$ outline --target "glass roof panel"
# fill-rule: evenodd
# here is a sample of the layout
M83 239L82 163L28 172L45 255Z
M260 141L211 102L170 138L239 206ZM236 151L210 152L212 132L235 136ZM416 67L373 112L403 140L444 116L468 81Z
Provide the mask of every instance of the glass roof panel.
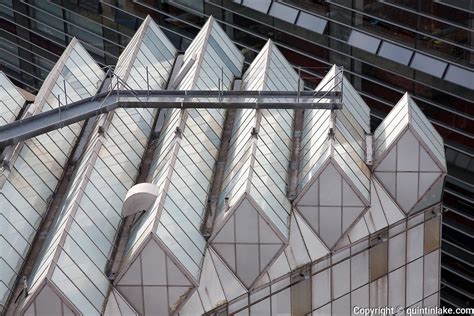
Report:
M123 200L129 188L133 186L139 173L139 169L156 114L155 110L140 108L120 109L100 117L97 121L83 155L72 177L71 183L60 206L60 214L50 232L30 281L33 287L45 277L43 271L52 270L59 270L69 276L73 275L70 281L77 290L72 292L64 291L64 295L73 303L79 300L90 303L78 307L80 311L85 313L94 308L96 314L101 312L110 283L105 271L114 247L115 239L122 220L121 211ZM173 62L174 52L165 51L166 60L161 53L147 51L146 61L142 51L145 39L140 38L143 42L132 40L130 45L136 45L140 50L129 59L129 46L124 50L124 55L119 58L123 66L135 67L137 61L143 64L147 61L151 67L161 67L162 74L168 75L170 69L166 69L160 61L161 59L167 68ZM153 89L161 89L166 85L166 80L154 81ZM148 24L143 30L142 36L151 28L153 21L148 20ZM60 253L58 262L50 261L56 251ZM106 134L98 132L100 125L106 129ZM147 89L140 81L139 89ZM164 38L162 42L167 41L163 34L158 34ZM159 47L167 47L163 43ZM73 294L77 297L69 297Z
M338 91L342 93L343 108L332 112L327 110L317 110L305 111L305 116L302 137L300 160L299 187L300 191L318 171L327 158L333 157L349 179L358 189L368 203L369 199L370 181L369 183L370 171L365 164L365 135L370 132L370 110L363 100L344 76L338 67L333 66L315 90L328 91ZM332 141L331 130L334 136Z
M177 51L169 40L150 16L147 16L140 27L132 38L122 54L120 56L115 67L115 74L121 79L125 81L130 88L138 90L146 90L149 88L154 90L163 88L167 83L175 58Z
M17 274L21 267L26 254L38 228L41 218L47 210L48 201L51 197L61 176L66 163L81 129L81 124L77 123L28 140L16 147L17 157L12 153L12 158L8 158L11 170L4 183L0 183L0 196L6 202L2 204L2 214L5 219L1 227L10 233L4 237L9 246L21 255L16 264L12 266ZM34 114L58 106L56 93L62 96L63 101L74 102L85 96L91 97L95 93L100 82L104 75L102 71L77 40L73 39L49 74L39 92L35 102L31 106L30 112ZM6 276L8 278L0 280L5 284L13 286L12 278ZM80 92L73 90L76 84L81 85ZM51 256L45 254L45 261ZM66 84L66 95L63 89Z
M16 118L26 101L19 91L2 71L0 71L0 126L13 122Z
M405 94L377 128L374 133L374 144L375 158L381 157L385 151L389 149L394 142L404 129L410 126L415 130L417 134L437 159L440 164L446 168L445 160L444 145L442 138L413 100L408 94Z
M289 215L291 207L286 195L288 168L292 144L292 130L294 110L256 110L242 109L237 111L229 147L228 163L224 172L224 183L219 198L218 209L220 213L225 209L224 200L228 198L230 207L239 200L244 192L248 192L284 237L288 237L289 225ZM298 75L273 43L268 41L242 78L242 90L253 90L296 91L298 84ZM252 131L254 127L258 132L258 137L252 137Z
M221 135L226 112L222 109L191 109L187 110L174 109L166 111L165 121L158 140L151 167L152 172L148 180L158 185L162 194L162 202L153 206L154 221L153 228L154 232L180 264L197 282L199 278L205 247L205 241L199 230L203 220L207 204L207 194L210 188L214 166L219 152ZM235 75L239 75L243 64L243 56L213 18L210 18L185 53L183 64L195 60L178 84L177 89L201 89L218 90L220 81L224 89L230 89ZM149 224L150 216L145 220L141 220L133 229L134 239L138 240L136 231L147 231L142 227ZM133 243L129 243L128 249L137 248Z

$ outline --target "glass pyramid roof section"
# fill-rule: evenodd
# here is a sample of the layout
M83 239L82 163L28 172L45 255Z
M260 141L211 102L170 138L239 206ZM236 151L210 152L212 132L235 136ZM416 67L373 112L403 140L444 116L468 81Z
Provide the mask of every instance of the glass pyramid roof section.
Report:
M400 135L406 128L411 127L426 147L430 149L430 153L434 156L436 164L439 165L442 170L446 170L444 147L443 139L419 108L407 92L377 128L374 133L374 142L375 166L377 166Z
M337 248L352 244L364 239L377 232L394 225L405 219L405 214L391 197L386 190L376 178L372 176L371 183L371 205L366 212L349 230L344 238L339 241Z
M441 198L440 194L446 171L446 165L443 140L408 94L405 94L383 121L374 133L375 175L386 188L405 213L415 212L439 202Z
M26 100L24 97L3 72L0 71L0 126L13 122L16 118L25 104Z
M336 279L335 292L344 278L336 271L351 271L359 251L371 254L369 238L386 232L398 234L426 215L440 201L446 168L442 140L410 97L405 95L376 131L374 136L375 164L370 170L365 163L366 141L369 137L369 109L342 74L341 68L334 66L316 89L342 92L343 108L339 110L305 110L302 133L293 130L297 111L281 109L239 109L229 112L223 109L168 109L123 108L100 116L89 123L80 139L80 155L75 155L73 173L64 173L83 127L80 123L42 135L6 149L4 166L0 171L0 314L14 289L21 286L18 276L34 238L55 194L59 209L27 282L28 295L19 301L19 312L28 315L82 314L87 315L197 315L227 307L230 314L264 314L264 300L267 313L289 313L294 300L289 287L307 284L308 296L316 293L310 285L323 268ZM210 17L184 55L180 55L152 19L147 17L118 60L114 71L123 89L145 89L296 91L299 77L271 40L266 44L243 76L239 86L234 86L234 79L240 77L244 58L214 19ZM74 38L45 81L37 97L23 116L29 116L94 95L102 82L105 74ZM147 164L152 155L146 186L157 190L150 208L127 218L125 224L135 220L130 231L119 234L123 221L124 199L142 176L140 169L144 160ZM14 120L23 104L11 100L28 99L0 73L0 93L6 122ZM290 157L301 139L297 197L293 205L288 199ZM215 186L223 179L218 198L215 225L208 241L202 231ZM231 135L222 179L215 170L222 158L221 137L225 129ZM120 238L129 238L124 255L112 256ZM58 193L60 178L68 175L68 187ZM118 274L108 275L112 263L121 265ZM228 113L235 118L234 125L224 124ZM290 303L282 309L272 303L277 300ZM149 140L152 130L159 133L158 139ZM359 269L370 271L368 262ZM424 234L437 223L424 227Z
M323 90L338 91L342 93L343 109L328 111L322 110L315 110L305 111L301 143L299 182L299 195L296 200L296 209L324 242L329 249L333 248L337 242L370 204L370 170L365 163L365 142L366 135L369 131L369 111L368 107L343 75L339 67L333 66L315 90Z
M291 152L292 138L293 110L261 110L246 109L237 111L228 156L229 163L226 167L223 188L219 200L219 208L224 209L224 200L228 197L228 203L231 207L246 193L251 196L285 238L288 238L289 216L291 205L286 196L288 166ZM268 41L245 74L242 81L242 90L252 90L293 91L297 89L298 81L298 75L273 43ZM252 135L253 131L258 134Z
M224 109L171 109L166 112L166 118L157 143L151 167L152 172L147 180L157 185L160 192L154 206L134 225L128 245L125 264L116 283L119 290L121 285L127 284L123 279L131 270L137 256L143 257L143 248L145 244L157 244L158 248L153 253L176 266L177 270L169 273L182 281L179 285L168 283L164 285L172 289L177 296L168 296L169 309L178 309L182 301L197 284L201 273L206 243L200 231L207 204L207 193L210 188L214 165L218 155L225 116ZM178 82L172 83L180 90L190 89L195 90L205 89L218 90L220 82L224 90L230 89L234 76L240 74L244 58L214 19L211 16L185 53L182 66L176 78ZM132 304L139 312L146 309L151 302L140 303Z
M211 244L247 287L250 287L271 260L281 252L289 237L289 217L291 210L291 204L286 195L289 163L292 145L292 128L294 116L294 110L266 110L240 109L236 111L234 126L231 137L222 190L219 197L218 208L220 215L217 219ZM247 71L243 76L241 90L296 91L300 78L272 41L268 41ZM249 264L245 269L242 264L250 262L249 257L260 261L255 265ZM235 230L235 238L229 234L228 229ZM259 237L257 231L264 232L265 238ZM255 234L245 233L241 236L239 232L255 231ZM228 254L236 251L236 255L229 258ZM244 255L249 250L252 254Z
M81 124L75 124L42 135L19 144L6 150L6 168L2 169L0 176L0 203L2 210L0 217L0 225L2 248L1 260L2 268L0 294L0 303L4 304L9 296L15 281L44 214L47 210L49 201L55 190L81 129ZM59 106L58 98L72 102L95 94L104 73L77 40L73 39L47 77L38 93L36 100L28 109L24 116L28 116Z
M335 111L316 110L306 111L302 141L302 152L300 165L299 184L301 191L328 158L334 159L357 189L362 198L368 203L369 191L369 171L364 161L365 157L365 134L370 132L370 111L368 107L349 82L343 75L341 69L334 65L320 83L315 90L323 90L338 91L342 93L343 109ZM330 133L334 133L334 137L330 137Z
M108 295L110 282L105 272L111 256L118 231L122 221L121 210L124 198L127 192L135 183L156 115L156 110L143 108L119 109L100 116L96 122L83 155L76 168L64 199L60 207L60 213L47 239L30 282L30 300L34 299L45 278L58 287L67 301L83 314L97 314L102 312L103 305ZM134 67L138 64L142 67L161 69L163 76L167 78L154 83L153 89L158 90L164 88L170 73L175 51L168 40L151 19L147 17L137 34L127 46L119 59L121 67L126 68L128 72L123 80L132 80ZM152 52L147 52L147 58L143 59L144 46L151 41L143 34L157 34L155 43L162 44ZM146 81L135 80L133 84L137 89L146 89ZM130 48L140 49L130 57ZM62 273L75 276L67 281Z
M114 69L114 75L118 77L125 82L129 88L137 90L158 90L165 87L169 77L177 53L176 49L149 15L147 16L120 56Z

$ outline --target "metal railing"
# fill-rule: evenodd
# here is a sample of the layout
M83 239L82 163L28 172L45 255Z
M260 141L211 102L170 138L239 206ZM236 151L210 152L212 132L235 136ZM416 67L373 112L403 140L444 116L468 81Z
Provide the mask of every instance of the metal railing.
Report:
M147 66L145 70L146 90L135 90L124 79L116 75L114 67L109 66L104 68L107 76L99 84L98 93L94 96L69 103L61 101L61 95L57 95L58 106L51 110L18 120L0 127L0 147L5 147L68 125L121 108L211 108L234 109L316 109L333 110L342 108L342 75L336 79L340 78L340 83L336 83L332 89L315 91L302 91L302 85L298 85L297 91L246 91L224 90L224 78L219 78L219 82L216 86L218 90L152 90L149 80L150 76ZM64 82L64 100L67 101L66 82ZM342 73L342 67L338 73Z

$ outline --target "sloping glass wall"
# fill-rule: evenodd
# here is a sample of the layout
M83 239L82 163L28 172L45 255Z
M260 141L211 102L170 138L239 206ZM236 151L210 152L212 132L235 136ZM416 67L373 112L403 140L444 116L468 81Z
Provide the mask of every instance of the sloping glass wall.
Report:
M12 288L41 221L47 210L67 162L81 130L82 124L78 123L39 136L19 144L6 150L5 161L9 166L9 170L3 169L0 185L0 203L2 210L0 226L4 242L2 249L2 262L7 263L2 267L0 294L2 305L6 302ZM56 64L46 79L36 98L36 102L31 105L24 116L28 116L57 107L62 102L73 102L95 94L103 77L104 73L78 41L73 39Z
M85 315L101 314L110 289L110 281L106 273L122 219L121 210L124 198L127 192L135 183L140 171L139 169L156 116L156 110L141 108L117 109L119 110L98 117L83 155L73 174L71 182L60 208L60 213L49 234L30 281L30 293L24 309L33 315L45 290L53 285L60 291L63 300L74 307L76 311ZM147 81L137 77L146 66L155 78L155 72L158 68L165 79L153 81L152 88L156 90L164 88L170 74L176 51L166 37L151 18L147 18L118 61L116 76L120 76L120 82L129 82L136 89L147 90ZM156 44L160 45L151 51L149 47ZM54 314L52 308L49 313ZM47 286L42 287L46 281Z

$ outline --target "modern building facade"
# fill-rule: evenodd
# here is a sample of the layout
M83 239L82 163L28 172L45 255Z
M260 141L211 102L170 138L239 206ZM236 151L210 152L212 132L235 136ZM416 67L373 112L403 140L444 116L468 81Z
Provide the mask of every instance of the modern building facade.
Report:
M407 93L371 135L369 107L344 76L342 67L333 65L315 89L339 94L343 109L254 109L176 108L158 111L144 108L119 109L81 123L75 123L3 149L2 168L2 256L3 312L10 315L350 315L358 308L394 307L393 314L402 314L407 308L439 306L440 279L441 201L446 168L443 139ZM183 55L179 53L151 17L146 18L119 58L112 77L104 72L74 37L49 74L34 101L21 116L26 118L59 106L62 95L68 104L108 89L107 80L122 90L183 90L300 91L302 80L271 39L242 74L245 58L213 17L209 18ZM2 119L7 123L14 121L26 100L6 78L2 79L5 96ZM318 102L333 102L323 95ZM64 177L70 167L70 177Z
M136 46L128 46L146 15L150 14L159 25L170 42L168 56L185 50L201 29L209 15L213 15L240 52L233 54L247 67L265 47L268 38L273 39L273 44L296 69L301 65L300 75L308 88L315 88L334 63L343 66L347 79L371 109L369 131L375 132L381 121L407 90L444 139L448 174L444 188L444 204L441 285L441 303L451 306L468 306L472 305L472 162L472 110L470 106L473 100L472 49L472 6L470 2L436 1L204 1L24 1L7 1L1 3L1 68L16 85L35 93L46 83L58 92L62 83L52 83L55 79L45 80L59 57L74 41L73 36L77 37L84 48L73 48L72 53L88 59L85 49L100 66L84 71L94 73L95 77L88 80L96 85L105 75L98 70L101 66L126 65L125 51L131 56L149 53L151 49L136 52ZM64 74L66 81L73 80L65 90L80 90L71 100L92 93L85 82L83 88L77 88L85 75L76 74L78 80ZM70 157L68 151L81 127L79 123L76 132L73 125L68 136L53 135L70 141L65 147L64 157ZM53 174L59 184L66 158L60 158ZM152 78L166 78L171 65L163 65ZM56 191L54 182L44 194L44 202ZM303 205L296 215L308 221ZM33 221L30 238L39 224ZM38 212L41 219L46 206L42 205ZM219 201L215 209L221 209L226 202ZM242 77L231 67L232 77ZM337 237L331 236L322 238L325 243ZM35 107L39 110L53 105L44 104ZM158 79L155 83L157 89L164 83ZM155 160L150 168L156 169L159 162ZM280 240L283 244L288 237L279 235ZM211 237L211 243L215 243L219 247L215 237ZM79 69L83 68L81 62L75 61ZM319 236L319 228L311 227ZM148 136L148 130L143 128L143 134ZM302 182L294 194L303 187ZM390 192L394 199L398 193Z

